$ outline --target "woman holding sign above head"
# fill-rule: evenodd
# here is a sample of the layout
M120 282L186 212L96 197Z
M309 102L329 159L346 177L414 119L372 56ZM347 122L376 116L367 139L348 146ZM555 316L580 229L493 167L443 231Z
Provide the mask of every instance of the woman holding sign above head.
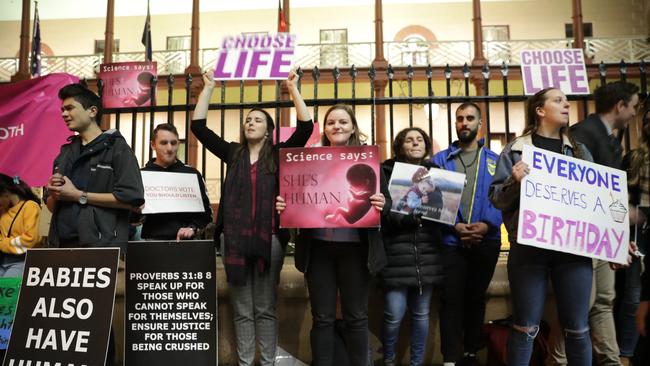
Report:
M568 364L587 366L592 364L592 351L588 319L592 277L592 259L587 257L524 245L517 243L517 235L520 200L521 180L531 172L529 166L521 160L524 145L532 145L538 148L589 161L593 159L586 148L571 137L568 130L569 114L569 103L564 93L560 89L549 88L539 91L528 99L526 110L526 124L522 135L507 145L501 153L490 190L490 198L494 206L502 211L503 218L512 244L508 259L508 274L513 305L513 326L508 343L508 366L529 365L532 353L534 339L537 335L544 308L547 284L549 277L553 285L560 322L565 339Z
M334 366L335 326L337 308L337 294L340 295L342 312L345 323L346 345L350 364L356 366L366 366L368 361L368 303L370 276L378 273L386 263L385 253L379 228L323 228L319 229L300 230L296 242L295 262L297 269L305 274L309 292L313 323L310 335L313 366ZM361 146L366 137L360 131L352 107L345 105L336 105L329 108L324 117L323 137L321 141L323 146ZM376 193L355 199L355 207L336 214L344 217L355 216L363 204L368 204L367 209L380 211L382 216L387 217L391 205L390 198L383 174L381 174L379 185L381 193ZM279 212L285 211L286 204L283 198L278 195L276 207Z
M408 308L411 312L410 351L410 366L420 366L423 361L429 328L429 312L433 288L443 283L443 268L440 225L433 221L422 219L422 213L415 209L407 215L391 212L384 228L384 242L388 263L381 273L382 284L385 289L384 316L382 335L384 362L386 366L396 365L396 347L399 336L400 324ZM385 161L382 166L385 176L390 179L396 162L406 163L421 166L413 176L429 175L429 169L437 166L430 161L432 143L428 135L421 128L406 128L398 133L393 143L394 158Z
M263 109L252 109L246 116L240 135L240 142L228 142L205 126L211 96L216 84L210 70L203 74L204 87L198 98L191 127L192 131L206 148L227 164L228 168L221 194L221 201L218 209L216 240L223 234L222 258L226 271L233 306L239 365L253 365L256 339L260 345L261 365L271 365L275 363L278 329L276 314L276 290L284 256L284 249L289 238L288 231L279 229L279 221L274 215L274 198L277 193L278 152L280 147L302 147L309 140L313 127L308 110L297 88L298 76L292 71L285 83L296 107L298 121L296 130L286 142L273 145L274 123L270 115Z
M18 177L10 177L0 172L0 277L21 277L23 273L25 254L28 249L40 242L40 237L38 230L40 211L40 201L25 182Z

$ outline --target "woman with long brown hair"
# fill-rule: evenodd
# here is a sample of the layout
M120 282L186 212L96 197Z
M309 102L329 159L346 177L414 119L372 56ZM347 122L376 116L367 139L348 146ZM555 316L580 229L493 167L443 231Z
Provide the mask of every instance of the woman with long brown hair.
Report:
M548 280L553 284L560 322L565 338L567 358L569 365L590 366L592 361L588 317L592 280L592 260L586 257L524 245L517 243L517 233L520 204L519 199L522 179L530 172L528 165L521 160L524 144L569 156L591 161L591 155L587 149L571 137L568 130L570 104L562 91L553 87L539 91L528 99L526 110L526 125L522 135L507 145L501 153L490 190L490 198L494 206L501 210L512 246L508 258L508 272L513 308L513 326L508 343L508 362L509 366L528 365L531 358L534 340L538 333L543 312Z
M195 108L191 129L205 147L227 164L228 168L221 194L215 239L218 245L221 232L224 238L221 253L225 268L234 314L234 320L239 366L253 365L256 339L260 346L261 366L275 364L278 329L276 313L276 290L284 257L284 250L289 238L288 232L279 228L279 220L274 215L274 198L277 193L278 152L281 147L303 147L308 140L313 128L310 115L297 87L298 76L292 72L285 83L294 102L298 119L296 130L286 142L272 144L275 126L271 117L265 110L256 108L249 111L240 130L240 142L227 142L208 128L206 119L211 96L216 85L211 70L203 75L204 87L200 94Z

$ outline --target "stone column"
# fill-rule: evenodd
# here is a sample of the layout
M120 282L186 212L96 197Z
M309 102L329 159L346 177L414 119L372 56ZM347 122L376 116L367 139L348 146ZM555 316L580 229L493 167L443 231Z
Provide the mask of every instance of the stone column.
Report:
M11 77L11 82L15 82L30 79L31 76L28 61L30 50L30 0L23 0L21 23L19 58L19 67L17 73Z

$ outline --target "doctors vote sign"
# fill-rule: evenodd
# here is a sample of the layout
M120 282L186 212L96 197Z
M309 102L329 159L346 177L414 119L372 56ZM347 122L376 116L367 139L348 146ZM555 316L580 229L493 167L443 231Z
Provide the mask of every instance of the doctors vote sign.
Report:
M517 241L522 244L620 263L626 263L629 241L629 225L627 179L625 172L582 160L551 152L526 145L523 150L523 160L530 168L530 173L521 181L520 206Z

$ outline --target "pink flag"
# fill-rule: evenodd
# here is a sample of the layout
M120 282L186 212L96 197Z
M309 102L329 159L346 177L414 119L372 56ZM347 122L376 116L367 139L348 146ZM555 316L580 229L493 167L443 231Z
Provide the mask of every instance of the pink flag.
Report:
M80 80L73 75L58 73L10 84L0 85L0 172L12 176L18 176L31 186L45 186L52 171L52 164L54 159L58 154L61 146L72 133L67 128L61 117L61 102L58 98L58 90L67 84L76 83Z

